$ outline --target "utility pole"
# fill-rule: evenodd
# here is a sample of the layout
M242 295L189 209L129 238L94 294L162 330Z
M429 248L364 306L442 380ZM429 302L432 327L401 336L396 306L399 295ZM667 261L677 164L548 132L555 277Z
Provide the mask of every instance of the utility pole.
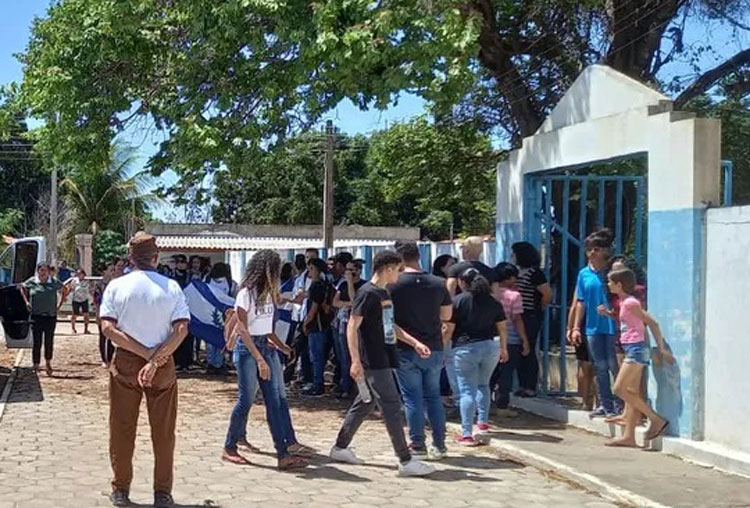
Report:
M53 266L57 266L57 230L58 190L58 170L56 165L52 169L51 186L50 209L50 223L49 246L48 244L50 264Z
M334 196L333 192L334 182L334 129L332 120L327 120L325 129L326 131L326 142L324 166L324 188L323 211L324 246L331 254L333 249L334 237L333 239L334 219Z

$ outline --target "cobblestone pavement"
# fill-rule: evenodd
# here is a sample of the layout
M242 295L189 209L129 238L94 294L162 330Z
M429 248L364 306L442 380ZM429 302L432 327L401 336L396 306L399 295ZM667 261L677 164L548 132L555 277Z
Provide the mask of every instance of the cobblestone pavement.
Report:
M302 472L278 473L261 403L254 406L248 428L249 439L264 451L250 456L253 466L239 467L223 463L219 457L237 387L232 379L207 378L198 374L179 379L180 398L174 496L179 506L247 507L257 504L267 508L299 505L308 508L339 506L352 508L374 506L438 507L487 506L574 506L597 507L614 506L597 496L547 476L537 470L496 454L489 448L468 450L450 446L450 457L437 465L439 471L428 479L404 479L396 477L395 460L383 424L375 419L364 424L353 443L366 465L356 466L329 463L324 456L330 447L347 404L329 398L306 400L290 397L295 427L299 440L318 449L323 455L316 457L310 467ZM36 376L27 368L21 369L0 425L0 508L67 507L83 508L108 505L110 472L107 450L107 373L99 364L96 337L64 335L67 324L61 324L56 344L54 377ZM153 462L144 404L141 414L135 461L135 478L131 493L133 501L147 507L152 499L150 482ZM21 366L30 366L29 351Z

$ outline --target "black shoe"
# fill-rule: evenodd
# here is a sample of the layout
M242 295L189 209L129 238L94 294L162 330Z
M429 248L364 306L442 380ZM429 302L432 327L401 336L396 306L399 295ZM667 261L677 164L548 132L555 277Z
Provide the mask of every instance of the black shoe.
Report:
M168 493L159 491L154 492L154 508L170 508L174 506L174 500L172 496Z
M110 500L113 506L118 507L128 507L132 505L130 500L128 491L121 489L117 489L110 494Z
M322 388L311 387L311 388L303 390L301 394L306 397L320 397L324 395L324 389Z

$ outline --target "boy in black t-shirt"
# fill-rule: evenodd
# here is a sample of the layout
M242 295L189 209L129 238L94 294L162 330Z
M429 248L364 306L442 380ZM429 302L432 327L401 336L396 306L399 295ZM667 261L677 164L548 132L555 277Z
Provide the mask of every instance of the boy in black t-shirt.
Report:
M359 427L374 409L376 404L380 407L394 450L399 459L399 476L423 476L434 472L434 467L413 459L407 445L401 421L402 410L400 397L394 378L394 371L398 366L392 304L386 287L398 281L402 260L396 252L382 251L376 255L373 261L373 276L370 282L362 286L356 293L347 330L347 337L352 363L350 373L358 383L364 379L372 396L369 402L364 402L362 395L358 395L346 416L330 455L333 460L355 464L362 463L348 447ZM414 340L411 344L421 356L430 355L429 348Z
M311 259L308 264L308 274L312 281L308 293L306 315L303 325L303 331L308 337L309 352L313 373L313 386L303 391L301 395L317 397L324 395L324 372L326 361L326 342L331 320L332 287L324 278L327 268L326 263L320 259Z
M406 418L409 429L411 453L417 457L428 457L432 460L442 460L446 455L445 437L446 433L446 417L440 394L440 375L444 363L442 329L443 323L450 320L452 312L452 301L443 279L423 272L420 266L420 255L417 243L410 242L397 246L406 267L397 283L389 288L393 300L395 321L397 329L399 357L398 380L406 411ZM417 340L429 347L431 354L423 358L408 344L408 340ZM425 441L425 412L431 425L433 442L428 448Z

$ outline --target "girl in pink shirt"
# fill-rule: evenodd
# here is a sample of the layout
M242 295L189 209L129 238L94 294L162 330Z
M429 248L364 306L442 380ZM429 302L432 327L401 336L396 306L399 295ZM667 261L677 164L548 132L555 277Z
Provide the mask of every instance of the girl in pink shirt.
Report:
M657 322L643 309L639 300L633 296L636 284L636 278L634 272L628 269L610 271L608 278L608 285L610 292L618 297L620 302L619 318L620 326L620 340L625 353L625 358L614 385L614 392L626 402L625 419L626 423L623 437L607 443L608 446L636 447L635 428L641 414L649 418L650 425L646 435L646 441L653 440L663 433L669 425L668 421L654 411L645 400L640 389L640 382L643 370L649 364L650 350L645 334L646 326L650 329L664 358L670 363L674 363L674 359L665 342ZM606 308L600 307L598 312L615 317Z

